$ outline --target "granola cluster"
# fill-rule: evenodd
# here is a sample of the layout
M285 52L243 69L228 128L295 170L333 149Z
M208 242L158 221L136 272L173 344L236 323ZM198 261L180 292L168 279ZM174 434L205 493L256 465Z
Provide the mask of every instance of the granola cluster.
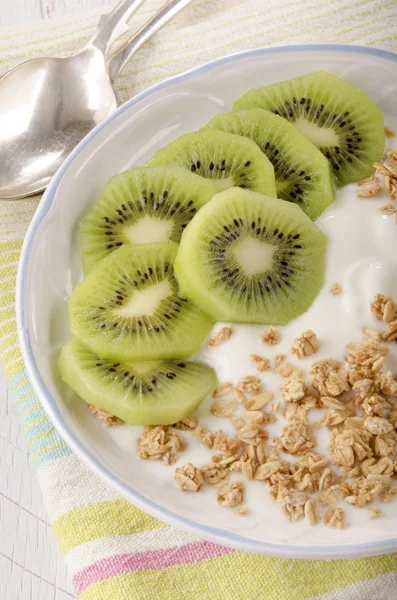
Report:
M379 196L381 193L386 192L388 197L393 203L397 203L397 150L392 150L386 152L381 162L373 165L375 172L373 176L367 178L360 182L360 188L356 195L357 197L368 198ZM384 206L380 209L384 214L388 214L396 216L397 212L397 204L389 204ZM386 133L387 137L392 137L392 132L386 128Z
M166 464L171 465L175 463L179 457L178 453L185 449L185 441L168 426L155 426L153 427L148 427L140 436L138 441L139 457L143 459L156 460L161 460Z
M121 425L125 422L123 420L117 417L112 415L106 411L97 407L92 404L87 404L88 408L92 414L106 425L109 426L114 426Z
M313 354L317 351L319 347L319 343L316 334L312 330L308 330L302 334L299 338L294 339L291 348L291 353L296 355L299 358L304 358L305 356L309 356Z

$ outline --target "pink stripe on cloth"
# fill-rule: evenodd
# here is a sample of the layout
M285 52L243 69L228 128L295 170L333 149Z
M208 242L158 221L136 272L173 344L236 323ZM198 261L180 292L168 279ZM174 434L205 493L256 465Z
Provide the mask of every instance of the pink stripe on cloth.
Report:
M73 579L73 584L77 594L81 594L87 587L94 584L120 574L142 570L157 569L165 568L170 566L190 564L206 559L220 557L234 551L233 549L224 547L205 541L198 541L180 547L161 550L152 550L145 552L131 553L120 555L115 555L104 559L92 564L75 575Z

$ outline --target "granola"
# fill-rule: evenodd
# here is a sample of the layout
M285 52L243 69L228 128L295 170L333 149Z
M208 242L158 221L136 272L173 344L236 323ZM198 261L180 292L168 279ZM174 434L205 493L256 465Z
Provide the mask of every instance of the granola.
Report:
M261 341L269 345L276 345L280 340L280 336L278 332L273 328L275 327L270 326L264 333L262 337L261 336Z
M230 508L234 508L239 505L243 503L244 499L244 484L241 482L232 482L223 486L220 490L217 496L217 502L221 505Z
M377 294L373 302L371 303L370 308L373 313L378 320L382 320L385 322L390 322L395 318L397 311L396 305L391 297L381 294Z
M310 371L312 378L312 385L322 396L338 396L349 390L348 376L345 368L342 363L329 359L324 359L314 363Z
M223 327L212 335L209 341L209 346L218 346L222 344L229 339L232 334L232 328L230 327Z
M285 514L289 517L291 521L295 521L305 516L305 506L310 497L304 492L300 492L280 485L278 491L276 498L276 505L283 510Z
M204 481L202 475L199 470L190 463L186 463L183 467L176 469L174 477L178 488L183 491L194 491L196 492L202 489Z
M147 429L141 434L138 440L138 449L139 457L143 459L154 460L160 460L165 463L170 465L175 463L178 458L178 453L185 449L185 444L182 438L168 428L163 426L155 426Z
M396 319L389 321L386 328L382 336L382 338L388 342L396 341L397 339L397 321Z
M235 398L239 404L243 404L246 402L246 398L245 393L235 387L233 390Z
M288 402L296 402L300 400L305 396L307 389L306 384L302 376L296 376L293 372L293 374L285 378L281 387L282 398Z
M249 411L252 410L256 411L261 409L272 401L274 396L273 392L269 391L265 391L250 398L244 404L244 408Z
M369 517L372 520L380 518L384 516L384 512L382 510L378 509L371 509L368 511Z
M332 508L336 506L338 502L337 497L333 489L323 489L325 490L320 490L317 494L317 499L320 505L324 508Z
M310 424L299 421L295 421L283 428L282 434L280 440L283 450L287 453L293 455L301 455L311 450L315 447L317 442L312 436Z
M219 398L224 396L228 394L232 391L233 387L231 383L227 382L224 382L216 387L213 391L212 394L214 398Z
M332 295L340 295L343 291L343 289L340 283L336 282L332 284L329 290Z
M317 502L310 497L306 502L304 508L304 512L306 520L309 525L314 525L318 523L321 519L321 515Z
M229 437L220 429L214 433L190 416L171 426L148 427L139 438L139 455L143 458L173 464L185 446L184 440L175 433L175 429L193 431L196 439L214 452L210 462L198 469L190 462L175 470L175 481L179 489L186 491L199 491L206 485L219 488L217 500L220 505L235 509L237 515L247 514L248 508L239 508L244 501L244 483L229 481L230 473L239 472L246 482L255 481L267 488L269 496L292 521L304 518L310 526L321 521L320 507L327 509L323 520L326 526L342 529L345 525L345 512L338 504L338 500L362 509L375 500L390 503L397 495L397 486L391 486L397 475L397 391L397 382L392 371L383 371L389 348L385 343L397 340L397 306L390 297L378 294L370 308L377 318L385 323L383 332L365 328L363 341L346 344L345 363L328 358L316 361L311 366L311 385L306 383L304 370L286 361L286 355L276 355L274 371L281 375L280 395L275 397L273 391L262 391L263 383L259 377L251 375L239 379L235 387L229 382L222 383L212 392L216 399L211 408L212 415L230 419L236 432ZM319 347L315 332L309 330L293 341L291 352L300 358L314 354ZM328 457L314 451L316 444L315 430L326 426L329 431ZM279 436L268 439L268 425L277 421L276 412L282 406L286 421ZM250 362L261 372L270 371L270 360L252 353ZM326 409L319 423L309 422L309 411L316 408ZM374 508L368 511L369 518L380 518L384 512ZM287 454L298 458L284 461Z
M255 354L250 354L249 357L252 363L256 370L260 372L269 371L270 369L270 363L269 359L266 358Z
M326 513L324 517L324 524L328 526L328 527L342 529L345 527L345 511L341 508L330 508Z
M275 356L273 360L274 360L275 366L277 367L283 362L286 360L287 356L286 354L279 354Z
M364 422L364 427L374 435L383 435L388 433L393 430L393 425L387 420L383 418L379 417L367 417Z
M198 425L196 429L194 431L194 437L199 440L202 445L208 449L212 449L214 441L214 437L212 433L208 428L203 425Z
M180 430L193 431L195 430L197 426L197 422L195 418L193 417L187 417L183 419L182 419L173 425L173 427Z
M95 406L95 405L87 403L87 405L92 414L105 424L108 426L116 426L124 424L123 420L117 417L112 415L106 411Z
M240 445L238 441L234 440L233 438L225 437L222 430L215 431L214 438L213 447L216 451L222 455L227 456L236 454L237 450L238 450Z
M258 392L262 389L263 385L261 379L255 376L247 376L238 380L236 388L240 391L244 393L253 393Z
M218 487L225 484L229 476L229 471L225 467L220 465L217 463L211 463L213 464L204 465L200 470L202 476L205 482L209 485L214 487Z
M397 213L397 206L395 205L389 204L387 205L382 206L384 207L379 208L379 211L386 215L388 215L396 217Z
M247 507L243 507L236 510L236 513L241 516L244 516L248 514L249 510Z
M291 353L295 354L300 359L313 354L317 351L319 347L319 343L316 335L311 329L302 333L300 337L293 340L291 348Z
M369 177L359 182L360 189L355 196L365 198L374 197L380 194L382 190L379 179L378 177Z
M214 416L223 418L228 417L234 412L238 404L236 400L222 401L222 400L214 403L211 408L210 411Z
M348 503L357 506L361 508L376 499L382 491L382 483L376 480L372 480L362 477L361 477L353 481L346 482L339 487L339 492L342 498Z
M387 151L383 159L383 163L375 163L373 166L375 170L375 174L378 176L382 176L383 182L383 187L388 194L389 198L393 201L397 201L397 154L395 150L393 151Z
M277 368L277 373L283 377L284 378L292 376L303 376L303 370L299 367L288 362L282 362Z

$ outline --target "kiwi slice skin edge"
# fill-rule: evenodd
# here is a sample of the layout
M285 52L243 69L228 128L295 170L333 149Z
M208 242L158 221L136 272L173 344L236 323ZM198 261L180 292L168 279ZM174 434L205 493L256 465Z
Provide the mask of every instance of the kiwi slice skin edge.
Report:
M194 215L214 194L212 183L182 168L174 167L163 167L151 168L143 167L129 170L114 176L109 179L101 195L86 214L80 224L81 240L84 274L88 273L98 261L125 244L157 242L171 240L178 243L183 230Z
M327 237L297 206L292 203L233 188L217 195L203 208L187 227L183 235L174 267L182 294L216 320L277 325L285 325L310 307L324 283Z
M211 318L179 296L178 285L174 275L173 264L178 248L176 243L168 241L149 244L127 245L117 250L99 262L75 289L69 299L69 312L72 335L98 356L119 362L128 360L133 361L168 360L190 357L204 341L214 324Z
M339 185L357 182L372 174L372 164L380 160L385 146L383 113L369 97L360 88L325 71L317 71L297 78L250 90L233 104L233 111L239 111L244 109L261 108L270 111L292 122L311 142L315 144L330 162L334 174Z
M158 150L148 163L149 166L170 165L178 165L212 182L214 187L214 193L233 187L239 187L276 197L277 193L275 183L274 170L272 164L253 141L242 136L209 129L203 129L196 132L185 134L173 141L165 147Z
M232 133L245 136L253 140L272 163L275 171L277 194L280 199L296 203L314 221L334 199L335 193L331 168L328 161L318 149L287 120L268 111L261 109L251 109L237 112L223 113L216 116L205 127L213 128Z
M199 405L211 392L217 384L215 372L209 367L201 363L176 361L162 361L147 363L115 363L100 359L76 340L70 340L62 349L59 359L59 368L62 378L83 400L120 418L131 425L171 425L193 413Z

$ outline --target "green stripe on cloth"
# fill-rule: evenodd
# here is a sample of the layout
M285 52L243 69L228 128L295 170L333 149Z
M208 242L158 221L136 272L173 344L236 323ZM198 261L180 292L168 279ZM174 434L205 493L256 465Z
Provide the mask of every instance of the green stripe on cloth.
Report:
M162 570L153 570L137 571L117 576L93 585L80 595L80 600L129 600L133 598L158 598L161 589L161 600L302 600L336 590L379 575L395 571L397 566L397 555L342 561L307 561L279 559L238 552L233 552L222 557L205 560L193 564L168 567ZM134 590L136 596L129 596L127 591ZM391 595L383 600L394 600Z

